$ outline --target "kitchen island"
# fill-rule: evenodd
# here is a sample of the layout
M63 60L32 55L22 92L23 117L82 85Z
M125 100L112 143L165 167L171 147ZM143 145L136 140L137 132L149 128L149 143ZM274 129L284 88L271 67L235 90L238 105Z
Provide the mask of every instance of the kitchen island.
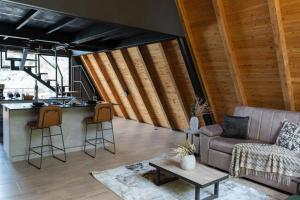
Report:
M27 156L29 140L29 133L30 129L26 126L28 122L37 120L38 112L39 108L33 107L31 103L11 103L9 104L2 104L3 108L3 143L4 149L8 158L12 161L25 160ZM89 116L93 116L94 106L92 105L88 105L70 106L62 105L62 125L63 132L66 150L67 152L76 151L82 150L84 144L85 126L84 119ZM33 145L37 146L41 144L41 130L35 130L33 134L32 139ZM95 128L89 127L89 134L94 136L95 132ZM54 127L50 129L54 135L56 133L57 127ZM43 143L48 143L47 138L45 138ZM54 144L57 141L53 140ZM47 148L44 149L48 150Z

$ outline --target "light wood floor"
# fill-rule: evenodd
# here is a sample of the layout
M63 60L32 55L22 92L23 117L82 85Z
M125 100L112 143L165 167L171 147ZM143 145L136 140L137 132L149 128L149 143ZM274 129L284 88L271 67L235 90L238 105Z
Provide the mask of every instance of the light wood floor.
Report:
M117 118L114 122L117 150L117 154L113 155L101 149L97 150L97 158L93 159L81 152L68 153L67 158L67 163L62 163L50 157L44 159L43 168L38 170L30 166L25 162L20 162L12 163L6 160L2 145L0 145L0 200L18 199L27 200L43 199L47 200L88 199L114 200L119 198L103 185L95 180L89 173L94 170L103 170L138 161L152 158L168 151L177 144L181 143L185 137L182 133L162 128L153 127L153 126L136 122ZM251 182L244 180L239 180L244 184L251 186L270 194L280 199L285 199L286 195Z

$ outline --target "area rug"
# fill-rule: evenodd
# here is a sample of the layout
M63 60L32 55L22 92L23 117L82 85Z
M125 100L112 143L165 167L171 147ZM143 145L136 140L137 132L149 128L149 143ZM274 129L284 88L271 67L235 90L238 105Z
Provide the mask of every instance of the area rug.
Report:
M161 186L157 186L154 184L155 176L155 169L149 165L149 161L162 159L165 156L159 156L157 158L140 162L133 164L103 171L95 171L91 174L100 182L123 199L128 200L187 200L194 199L195 191L194 186L183 181L179 180L165 184ZM219 200L233 200L237 199L242 200L270 200L274 198L256 190L236 182L231 178L220 183ZM201 189L201 194L200 192L201 199L211 195L213 192L213 185L204 189Z

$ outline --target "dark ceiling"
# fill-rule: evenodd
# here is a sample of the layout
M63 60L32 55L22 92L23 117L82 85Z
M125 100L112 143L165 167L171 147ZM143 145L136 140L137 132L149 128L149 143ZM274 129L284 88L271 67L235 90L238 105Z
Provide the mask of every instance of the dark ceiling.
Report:
M158 41L175 38L175 36L133 27L123 25L101 22L85 19L56 12L40 8L34 8L29 6L21 5L9 2L0 1L0 46L11 47L24 47L50 49L57 47L65 47L70 50L77 51L89 52L113 49L142 44Z

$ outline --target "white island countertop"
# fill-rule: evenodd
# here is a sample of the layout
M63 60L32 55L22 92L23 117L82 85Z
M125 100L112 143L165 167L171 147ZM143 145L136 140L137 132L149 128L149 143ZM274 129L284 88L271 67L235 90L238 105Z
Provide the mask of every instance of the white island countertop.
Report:
M29 136L30 130L27 124L30 120L31 121L37 120L38 108L32 106L32 103L6 103L2 104L3 108L3 145L7 156L11 161L24 160L28 152ZM62 108L62 126L66 150L68 152L82 150L83 148L85 132L85 126L84 119L87 117L93 116L94 110L94 105L86 105L72 106L60 105ZM41 145L41 130L35 130L32 139L32 144L37 146ZM95 137L95 127L90 126L88 130L88 135ZM58 127L51 127L51 132L55 133L58 131ZM104 123L104 127L110 125L109 123ZM44 143L48 142L46 138Z
M8 109L11 110L19 110L36 109L41 107L36 107L31 104L33 103L9 103L5 104L6 103L2 104L3 107ZM95 106L96 105L83 104L81 105L55 105L60 107L63 108L71 108L82 107L86 107L90 108Z

